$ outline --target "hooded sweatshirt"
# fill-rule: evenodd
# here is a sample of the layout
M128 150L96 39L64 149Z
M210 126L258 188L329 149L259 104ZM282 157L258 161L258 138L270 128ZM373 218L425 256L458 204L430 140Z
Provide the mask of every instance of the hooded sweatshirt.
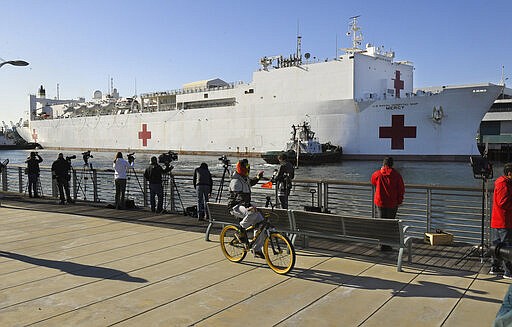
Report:
M380 170L375 171L372 175L371 182L376 188L374 199L374 203L379 207L386 208L394 208L402 204L405 191L405 187L401 175L397 171L392 168L384 165Z

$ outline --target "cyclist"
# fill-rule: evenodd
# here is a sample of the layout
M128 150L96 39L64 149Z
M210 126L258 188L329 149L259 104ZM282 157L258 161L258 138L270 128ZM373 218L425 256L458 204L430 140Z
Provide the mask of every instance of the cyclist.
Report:
M241 232L239 236L241 242L248 243L246 230L248 227L253 226L264 220L263 216L251 203L251 186L256 185L263 175L263 171L260 171L256 177L249 178L250 166L247 159L241 159L236 165L236 170L233 175L229 187L230 195L228 201L228 207L230 214L240 219ZM260 236L253 247L255 257L265 258L264 257L262 250L264 238Z

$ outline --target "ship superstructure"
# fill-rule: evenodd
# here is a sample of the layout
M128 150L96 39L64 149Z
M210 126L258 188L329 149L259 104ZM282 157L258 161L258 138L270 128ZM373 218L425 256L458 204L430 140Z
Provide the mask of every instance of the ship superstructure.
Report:
M212 79L185 84L180 90L147 93L126 103L124 109L111 109L112 102L97 103L76 108L80 101L49 100L41 97L31 96L30 117L23 135L25 139L40 143L43 147L77 149L151 151L177 150L183 153L258 155L267 151L283 149L289 138L289 126L306 122L316 131L320 142L341 145L345 157L361 159L386 155L401 156L411 158L452 159L478 154L475 137L481 120L500 92L501 86L490 84L439 87L422 90L413 90L413 63L406 61L395 61L395 53L369 44L361 49L362 37L355 16L348 25L353 47L345 49L344 54L332 60L318 61L306 53L302 56L301 37L297 41L297 52L290 57L268 56L260 59L261 68L254 72L252 82L228 83L220 79Z

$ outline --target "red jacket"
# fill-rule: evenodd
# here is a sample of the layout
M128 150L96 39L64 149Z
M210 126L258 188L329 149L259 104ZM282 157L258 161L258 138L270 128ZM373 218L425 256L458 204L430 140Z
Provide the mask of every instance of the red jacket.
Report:
M374 199L374 203L379 207L388 208L394 208L402 204L405 191L405 187L401 175L395 170L387 166L383 166L380 170L375 171L372 175L371 182L376 188Z
M511 180L504 176L501 176L495 180L495 185L493 199L493 203L491 221L491 228L512 228L512 180Z

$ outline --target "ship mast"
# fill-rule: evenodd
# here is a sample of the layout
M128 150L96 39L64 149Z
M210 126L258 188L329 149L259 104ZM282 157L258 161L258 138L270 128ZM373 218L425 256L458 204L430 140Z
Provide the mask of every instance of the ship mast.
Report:
M362 51L364 51L358 47L362 44L363 38L363 34L362 36L361 28L357 25L358 21L356 20L361 16L359 15L351 17L350 18L349 29L347 33L345 34L350 37L352 37L352 47L350 48L343 48L344 51L351 54Z

